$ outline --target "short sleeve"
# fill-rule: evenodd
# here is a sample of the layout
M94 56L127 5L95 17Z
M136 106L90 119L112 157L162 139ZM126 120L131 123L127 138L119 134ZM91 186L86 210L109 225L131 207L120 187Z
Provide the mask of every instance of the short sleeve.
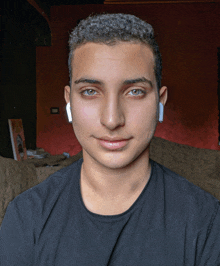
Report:
M27 206L22 206L18 207L14 200L8 206L7 210L0 229L0 265L9 266L26 266L33 265L34 244L34 240L32 226L33 222L31 221L32 217L28 210Z
M200 234L199 238L204 239L203 244L198 244L198 257L197 264L195 265L202 266L220 266L220 204L218 201L217 206L215 212L212 217L209 226ZM198 242L200 241L197 238Z

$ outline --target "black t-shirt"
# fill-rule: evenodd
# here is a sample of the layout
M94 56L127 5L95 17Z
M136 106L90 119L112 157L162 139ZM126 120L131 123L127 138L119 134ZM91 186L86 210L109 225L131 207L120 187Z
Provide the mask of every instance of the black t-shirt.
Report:
M220 265L220 202L208 193L192 184L182 177L151 160L152 170L149 181L136 201L126 212L118 215L106 216L95 214L87 210L82 200L80 189L80 174L82 159L80 160L52 175L43 182L19 195L9 204L0 232L0 254L1 260L0 265L5 266L71 266L108 266L169 266L176 265L180 266L197 265L203 266L207 265L212 266Z

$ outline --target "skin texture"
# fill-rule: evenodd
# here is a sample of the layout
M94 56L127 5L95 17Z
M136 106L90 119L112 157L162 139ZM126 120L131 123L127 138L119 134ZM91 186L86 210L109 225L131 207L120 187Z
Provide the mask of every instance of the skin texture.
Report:
M154 58L151 49L144 44L121 42L113 46L108 46L104 44L87 43L75 50L72 65L72 86L65 86L64 93L66 103L70 102L73 120L72 124L76 136L83 149L83 163L81 173L81 192L85 207L95 213L105 215L113 215L121 213L127 210L139 196L149 179L151 169L149 161L149 144L154 134L157 125L159 100L165 105L167 98L167 87L162 87L158 95L154 70ZM100 138L112 137L128 140L123 148L115 150L110 150L100 145Z

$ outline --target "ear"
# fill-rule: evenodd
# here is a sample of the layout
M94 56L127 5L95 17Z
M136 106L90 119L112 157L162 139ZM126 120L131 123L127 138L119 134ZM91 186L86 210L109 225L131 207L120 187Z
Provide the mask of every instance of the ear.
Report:
M163 86L159 91L159 100L163 105L164 107L167 101L168 95L168 90L166 86Z
M66 103L69 103L70 101L70 86L65 86L64 89L64 96Z

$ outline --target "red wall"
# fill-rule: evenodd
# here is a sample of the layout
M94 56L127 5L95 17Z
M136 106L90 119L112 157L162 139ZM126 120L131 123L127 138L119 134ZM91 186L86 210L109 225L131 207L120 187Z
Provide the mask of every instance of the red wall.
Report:
M77 20L87 17L90 13L99 13L104 11L112 13L122 12L136 15L153 25L163 58L163 77L162 84L168 86L168 100L165 110L164 122L158 125L156 136L179 143L201 148L220 150L218 143L218 112L217 83L217 47L220 47L220 3L188 3L184 4L156 4L134 5L89 5L67 6L54 6L51 10L52 47L37 47L37 147L41 147L52 154L60 154L67 151L72 155L82 150L74 135L71 124L68 124L65 112L65 102L63 96L63 88L69 82L67 65L68 51L68 34L76 24ZM59 107L61 113L57 115L50 114L50 107Z

